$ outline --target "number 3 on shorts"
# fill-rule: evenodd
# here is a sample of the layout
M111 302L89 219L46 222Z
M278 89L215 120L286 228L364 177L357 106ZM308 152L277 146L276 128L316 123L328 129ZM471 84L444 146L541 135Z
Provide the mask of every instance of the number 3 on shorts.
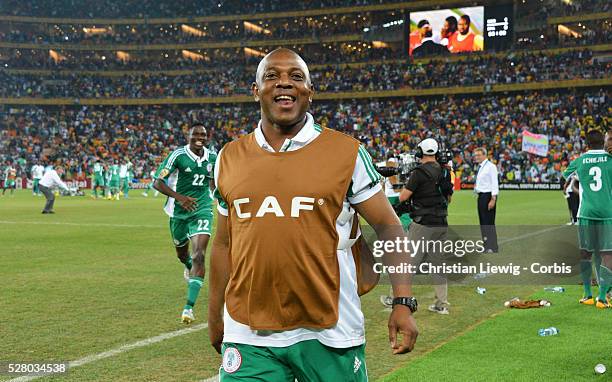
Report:
M198 222L197 231L203 231L208 232L209 230L209 220L205 219L198 219Z

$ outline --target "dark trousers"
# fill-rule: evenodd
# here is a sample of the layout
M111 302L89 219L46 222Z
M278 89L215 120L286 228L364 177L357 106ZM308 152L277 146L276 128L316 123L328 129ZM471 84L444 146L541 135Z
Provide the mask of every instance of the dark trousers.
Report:
M55 202L55 196L52 190L49 188L39 184L39 188L41 192L42 192L46 199L45 208L44 206L43 212L48 212L53 210L54 200Z
M569 192L569 196L567 199L568 206L570 213L571 222L577 222L577 217L579 205L579 197L575 192L571 192L570 194Z
M488 208L488 204L491 200L492 194L490 193L478 193L478 203L477 201L479 221L481 232L483 238L485 251L490 250L494 252L498 252L497 234L495 226L496 206L490 210Z

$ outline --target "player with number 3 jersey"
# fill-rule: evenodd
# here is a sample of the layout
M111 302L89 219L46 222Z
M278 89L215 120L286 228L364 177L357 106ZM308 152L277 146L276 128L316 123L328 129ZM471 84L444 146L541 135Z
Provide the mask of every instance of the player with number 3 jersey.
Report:
M193 307L202 285L205 273L204 264L204 256L211 233L213 221L212 206L212 194L210 185L213 181L213 171L217 155L205 148L207 133L205 127L198 123L191 126L189 138L189 144L173 151L160 165L155 175L154 188L168 197L164 209L166 213L170 218L169 225L171 234L178 258L185 266L185 277L188 281L187 301L180 318L184 323L188 324L194 321ZM192 245L192 254L188 253L190 240Z
M571 174L575 173L580 185L580 204L578 213L579 233L579 241L581 252L581 260L580 265L584 288L584 296L579 302L586 305L594 305L601 309L612 308L612 304L607 298L606 293L612 285L612 156L604 149L609 149L608 142L604 142L604 134L597 130L587 132L587 143L589 150L578 158L572 161L564 173L566 180ZM595 260L596 269L599 285L599 295L594 300L591 291L592 256Z

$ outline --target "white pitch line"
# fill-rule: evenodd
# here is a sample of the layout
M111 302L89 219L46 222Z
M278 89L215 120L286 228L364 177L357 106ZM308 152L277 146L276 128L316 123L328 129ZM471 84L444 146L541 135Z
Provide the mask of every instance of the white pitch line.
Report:
M28 225L56 225L79 226L106 227L132 228L164 228L160 225L142 225L122 224L100 223L85 223L63 222L47 222L25 221L0 221L0 224Z
M203 323L188 328L166 333L130 344L124 345L114 349L100 353L88 356L69 362L69 367L68 369L81 366L107 358L115 356L137 348L143 347L170 339L202 330L208 328L208 323ZM24 376L9 380L8 382L24 382L48 376L51 374L45 374L47 375Z
M218 374L211 377L200 381L201 382L219 382L219 376Z
M556 226L532 232L514 237L506 239L499 241L499 244L502 244L510 242L516 240L518 240L534 236L539 235L543 233L554 231L562 228L565 227L564 225L562 226Z

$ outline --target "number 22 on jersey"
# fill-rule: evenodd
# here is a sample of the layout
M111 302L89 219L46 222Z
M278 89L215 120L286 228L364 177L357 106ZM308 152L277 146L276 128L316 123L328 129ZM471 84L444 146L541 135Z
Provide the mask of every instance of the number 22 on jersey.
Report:
M192 184L194 186L203 186L206 178L206 175L200 174L194 174L194 176Z

